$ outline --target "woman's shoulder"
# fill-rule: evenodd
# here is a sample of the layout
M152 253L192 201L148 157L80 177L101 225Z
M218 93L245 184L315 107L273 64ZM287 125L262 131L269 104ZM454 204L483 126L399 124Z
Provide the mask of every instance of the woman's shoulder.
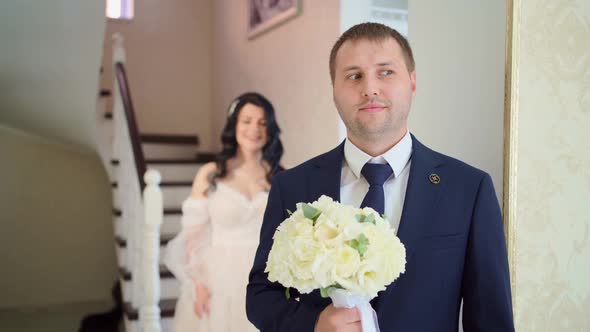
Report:
M217 170L217 164L214 162L209 162L199 167L197 172L193 181L192 194L193 198L205 198L209 189L211 185L210 183L210 179Z

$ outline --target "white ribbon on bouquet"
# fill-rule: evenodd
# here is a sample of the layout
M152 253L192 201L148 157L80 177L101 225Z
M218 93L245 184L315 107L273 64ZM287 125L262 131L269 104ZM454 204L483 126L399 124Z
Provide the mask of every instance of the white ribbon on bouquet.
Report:
M361 324L363 332L380 332L376 313L370 303L371 299L366 296L356 295L344 289L331 288L328 292L328 294L336 308L358 308L361 316Z

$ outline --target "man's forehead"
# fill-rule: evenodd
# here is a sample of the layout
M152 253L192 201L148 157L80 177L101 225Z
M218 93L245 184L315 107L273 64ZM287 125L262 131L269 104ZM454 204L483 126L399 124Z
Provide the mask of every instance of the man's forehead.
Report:
M337 65L339 58L345 58L350 61L356 58L375 57L377 54L391 56L391 60L395 60L403 56L400 46L394 38L370 39L362 38L364 39L350 40L343 43L335 56Z

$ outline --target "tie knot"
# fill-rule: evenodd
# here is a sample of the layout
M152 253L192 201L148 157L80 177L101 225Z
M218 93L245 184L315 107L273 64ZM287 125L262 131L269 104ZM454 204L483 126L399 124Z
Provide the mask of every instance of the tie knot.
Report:
M361 173L366 179L370 186L377 185L382 186L387 179L393 174L393 170L389 164L379 164L367 163L362 167Z

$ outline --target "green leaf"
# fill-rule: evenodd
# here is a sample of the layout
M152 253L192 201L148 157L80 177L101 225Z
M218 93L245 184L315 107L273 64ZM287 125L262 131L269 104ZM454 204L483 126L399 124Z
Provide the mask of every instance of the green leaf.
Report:
M285 293L286 298L288 301L291 297L290 292L290 288L286 288Z
M290 216L294 213L288 209L287 208L287 212L289 216Z
M360 223L364 223L366 222L374 224L376 224L376 222L374 214L370 213L372 214L367 215L359 214L355 215L356 220Z
M375 226L376 224L375 215L371 213L372 214L370 214L365 218L365 222L374 224Z
M364 254L368 248L369 242L368 238L362 233L356 238L358 239L354 239L348 242L349 246L358 251L362 258Z
M368 248L369 242L368 238L362 233L361 233L357 239L359 243L359 249L358 249L361 256L364 255L364 254Z
M362 214L359 214L355 215L356 220L360 223L361 223L365 222L366 216Z
M321 211L315 208L309 204L305 203L302 207L303 207L304 216L308 219L312 220L314 223L315 225L315 223L320 215L321 215Z

